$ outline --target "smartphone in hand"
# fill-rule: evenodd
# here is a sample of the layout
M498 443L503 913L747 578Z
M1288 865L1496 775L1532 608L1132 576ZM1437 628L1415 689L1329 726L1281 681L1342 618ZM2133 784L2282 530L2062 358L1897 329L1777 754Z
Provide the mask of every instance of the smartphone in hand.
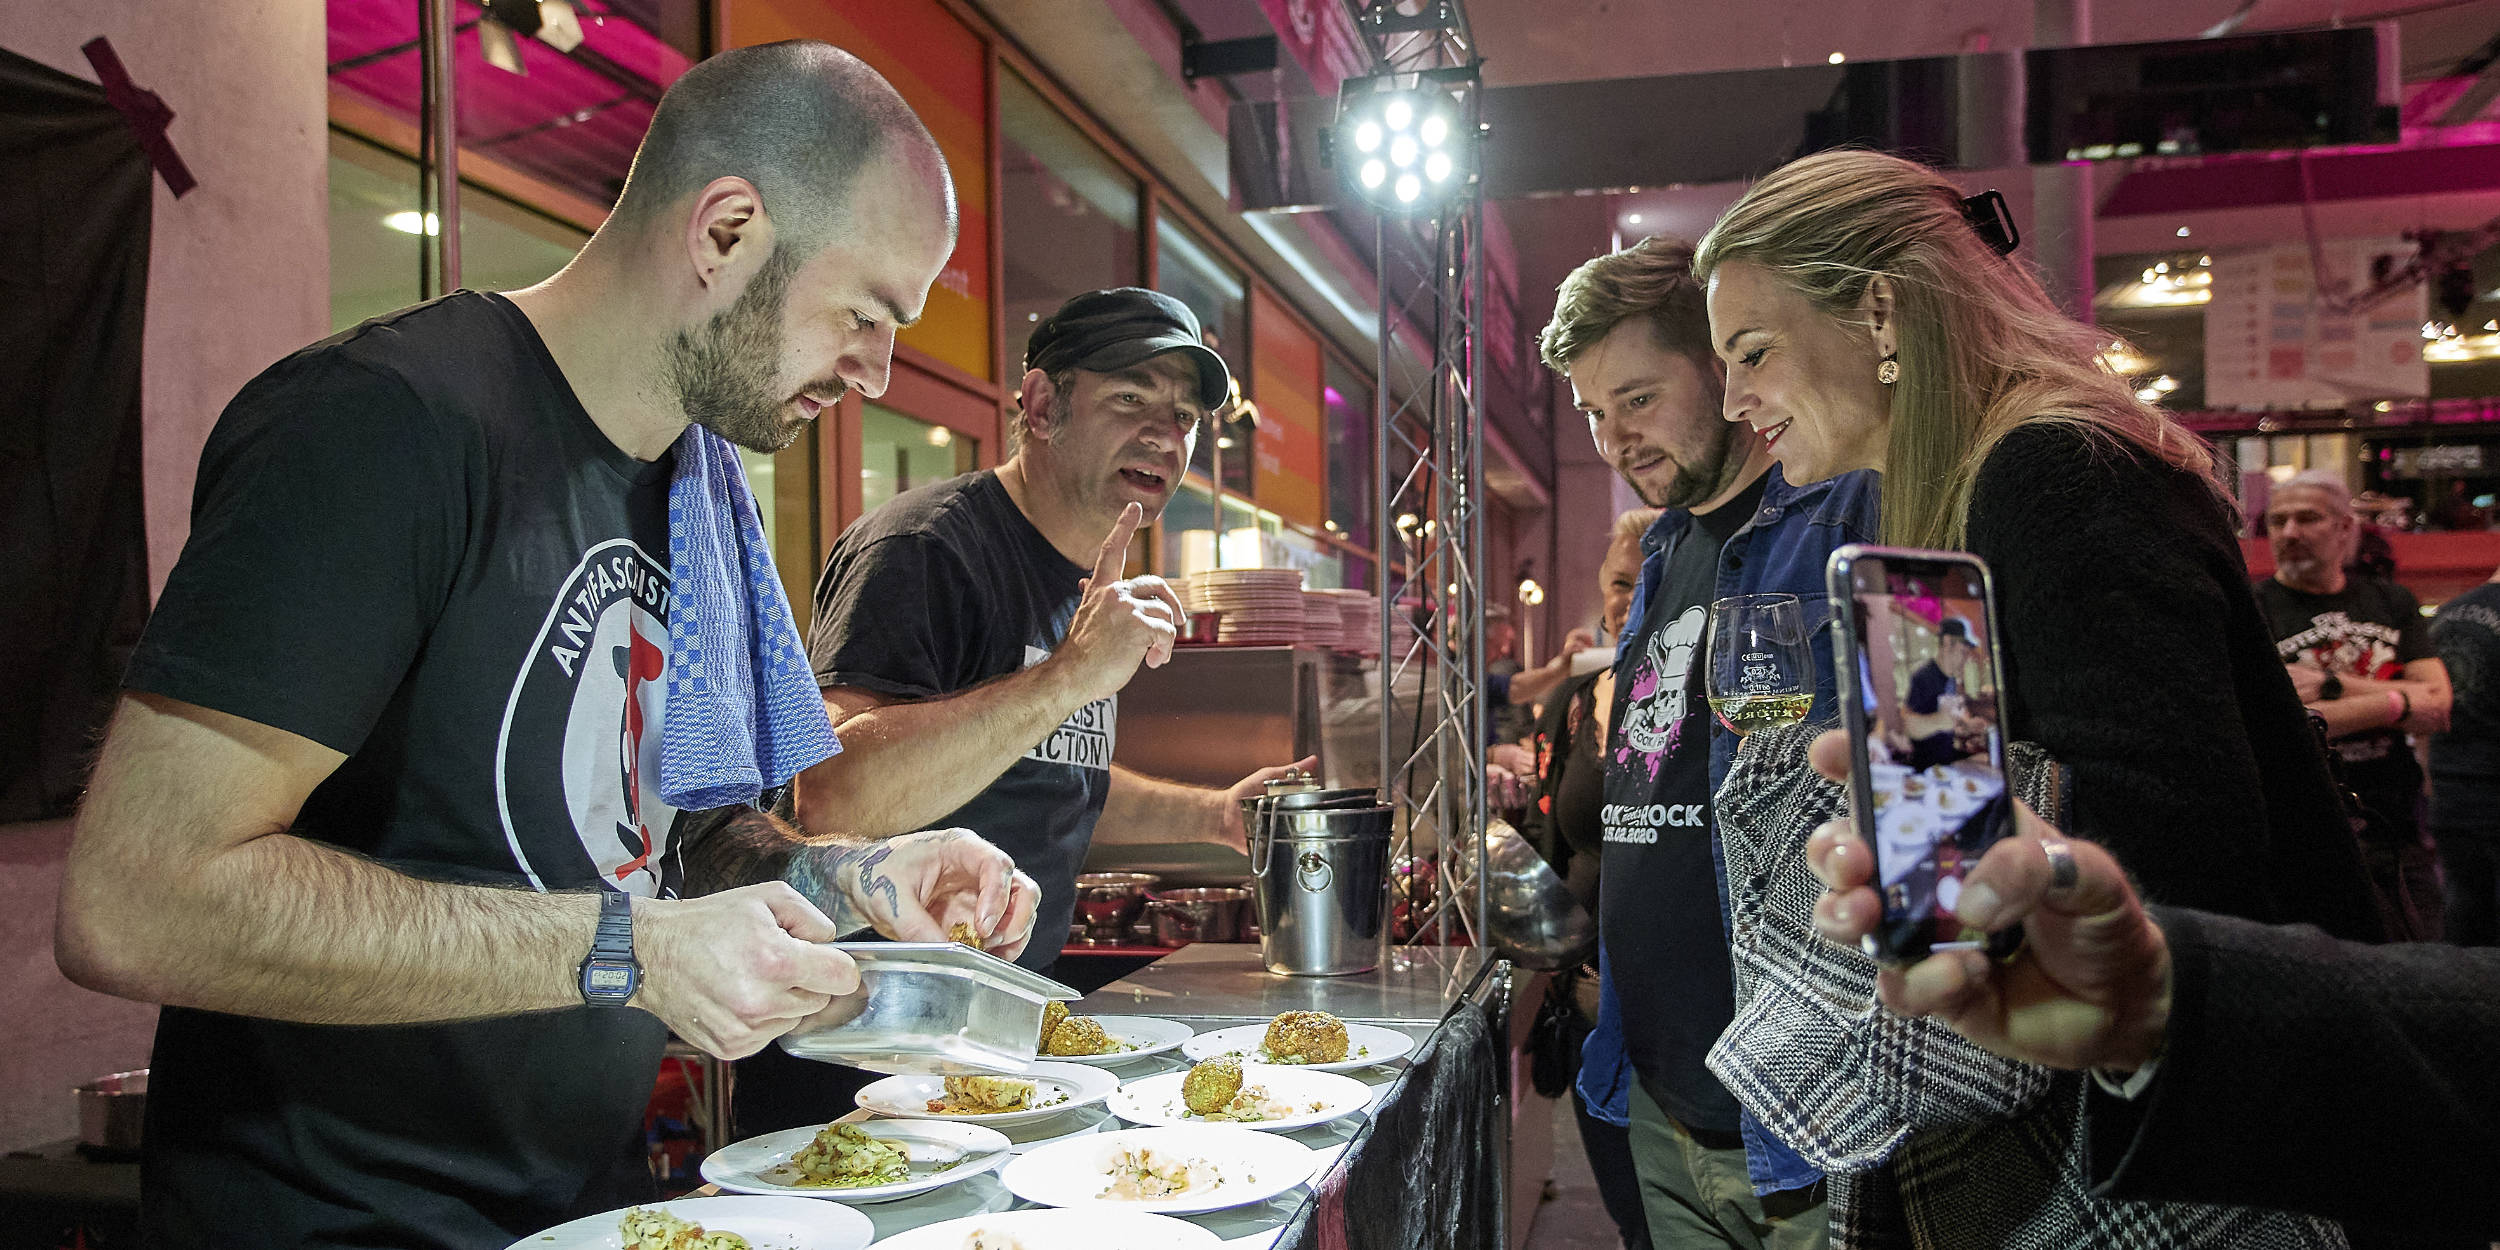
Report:
M1883 920L1864 941L1869 954L1884 963L1913 962L1938 949L1986 949L1988 935L1962 929L1952 912L1963 878L1989 847L2013 829L2001 717L2002 683L1991 580L1985 562L1965 553L1849 545L1833 553L1827 566L1828 591L1838 611L1835 670L1851 747L1850 808L1858 834L1873 850Z

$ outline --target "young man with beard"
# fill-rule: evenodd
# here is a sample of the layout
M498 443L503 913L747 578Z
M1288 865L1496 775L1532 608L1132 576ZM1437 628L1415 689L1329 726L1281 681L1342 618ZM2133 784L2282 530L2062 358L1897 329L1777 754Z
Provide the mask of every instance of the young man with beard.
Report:
M914 316L953 244L952 188L934 142L891 87L859 61L820 43L732 51L693 68L663 97L613 215L562 274L510 297L465 291L367 323L273 365L230 403L203 452L190 537L151 620L77 824L62 887L55 952L65 973L87 987L164 1005L155 1044L142 1219L150 1245L420 1246L483 1250L647 1193L641 1120L669 1031L726 1057L750 1052L858 986L850 960L814 944L861 925L930 938L965 920L1012 949L1029 926L1031 894L1000 851L958 831L862 847L777 832L821 889L812 902L779 881L686 900L679 818L651 777L668 705L656 683L671 658L671 475L691 422L756 450L777 450L844 389L884 387L895 327Z
M1703 1063L1709 1048L1733 1017L1733 980L1711 802L1738 743L1708 715L1702 665L1709 603L1730 595L1776 591L1799 596L1809 623L1826 620L1823 567L1832 549L1876 535L1877 483L1862 471L1798 489L1784 482L1760 436L1721 418L1724 371L1712 352L1702 290L1690 275L1691 245L1654 236L1579 267L1560 287L1554 319L1539 335L1544 363L1569 379L1598 449L1648 505L1667 509L1646 534L1639 584L1621 636L1603 781L1600 1017L1584 1051L1580 1089L1594 1116L1628 1124L1652 1244L1803 1247L1827 1242L1819 1174L1752 1122ZM1833 715L1828 648L1817 646L1816 717Z
M2418 818L2424 779L2408 734L2447 730L2451 697L2449 678L2413 594L2390 580L2349 571L2361 534L2347 487L2332 471L2310 471L2273 490L2265 514L2266 531L2277 566L2273 576L2254 581L2255 596L2271 622L2279 653L2304 704L2325 721L2346 784L2377 819L2365 834L2363 849L2389 933L2417 940L2437 939L2441 906L2432 850L2425 845Z

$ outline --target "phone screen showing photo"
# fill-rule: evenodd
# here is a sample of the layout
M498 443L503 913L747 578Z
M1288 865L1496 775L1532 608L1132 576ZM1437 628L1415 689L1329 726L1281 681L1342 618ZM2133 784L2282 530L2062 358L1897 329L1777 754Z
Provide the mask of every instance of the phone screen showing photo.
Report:
M1982 946L1985 935L1964 932L1952 914L1965 874L2009 827L1999 693L1984 575L1976 563L1860 558L1850 567L1859 705L1865 731L1865 801L1871 804L1877 883L1886 911L1876 954L1891 958L1916 958L1927 950Z

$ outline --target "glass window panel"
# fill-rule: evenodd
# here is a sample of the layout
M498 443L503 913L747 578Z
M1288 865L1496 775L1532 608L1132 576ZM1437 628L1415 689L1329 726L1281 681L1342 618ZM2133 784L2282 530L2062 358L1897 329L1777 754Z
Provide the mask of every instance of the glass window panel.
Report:
M331 307L334 332L417 302L420 240L418 235L416 163L392 151L334 131L331 136L329 168L329 234ZM478 290L508 290L533 285L561 269L587 240L587 233L525 209L473 185L464 184L461 200L463 286Z
M1272 540L1288 565L1302 570L1306 589L1338 588L1344 585L1341 559L1336 549L1290 526L1281 526Z
M1188 230L1166 217L1157 217L1158 270L1156 288L1182 301L1198 317L1207 343L1223 359L1237 381L1245 377L1248 364L1248 292L1243 276L1221 261ZM1221 483L1226 491L1249 494L1252 481L1252 427L1244 420L1222 422L1198 440L1192 466Z
M1367 549L1373 546L1375 484L1374 465L1374 393L1369 377L1331 356L1327 358L1323 396L1326 408L1328 506L1327 519L1342 536Z
M1198 483L1185 481L1162 513L1163 537L1161 571L1165 576L1187 576L1215 567L1214 509L1211 493Z
M941 425L920 421L878 404L864 403L861 430L861 503L863 511L874 509L900 493L969 471L977 458L977 441Z
M1139 188L1126 171L1011 71L999 74L1002 182L1000 193L1005 263L1006 354L1010 378L1021 375L1024 348L1032 327L1070 297L1090 290L1139 284Z
M489 160L602 206L613 204L661 93L692 64L701 27L701 0L574 0L583 41L569 54L533 36L516 40L522 75L485 61L472 5L455 6L462 26L452 43L462 156ZM326 0L329 85L411 126L416 125L422 77L416 5L400 0Z

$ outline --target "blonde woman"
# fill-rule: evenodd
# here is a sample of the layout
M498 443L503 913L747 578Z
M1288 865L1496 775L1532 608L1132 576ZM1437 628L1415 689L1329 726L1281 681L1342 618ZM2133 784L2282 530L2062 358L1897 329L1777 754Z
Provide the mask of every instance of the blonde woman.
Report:
M2202 443L2098 363L2106 337L2060 313L2031 272L1975 227L1960 190L1927 167L1877 152L1836 150L1791 163L1754 185L1698 245L1695 271L1706 280L1713 346L1728 368L1725 415L1760 432L1792 483L1877 468L1887 543L1973 551L1995 571L2009 732L2055 761L2067 828L2113 848L2152 899L2270 922L2309 922L2348 938L2380 935L2360 862L2314 734L2275 653L2234 537L2237 514ZM2081 1086L2038 1069L1996 1069L1978 1052L1865 1007L1818 1072L1793 1065L1812 1046L1769 1047L1777 1028L1812 1028L1812 986L1872 990L1872 964L1813 942L1810 909L1819 888L1801 874L1803 839L1839 799L1803 772L1804 731L1755 744L1720 796L1734 914L1759 915L1781 939L1739 953L1740 1015L1716 1053L1757 1096L1794 1096L1793 1079L1881 1103L1846 1141L1790 1143L1856 1177L1834 1191L1834 1230L1879 1205L1928 1244L2100 1244L2335 1245L2334 1229L2221 1208L2132 1208L2091 1198L2067 1122ZM2027 1148L2037 1174L1949 1155ZM1819 1126L1792 1113L1785 1132L1812 1138ZM2113 1218L2143 1236L2103 1239ZM1842 1210L1848 1184L1856 1184L1857 1216Z

